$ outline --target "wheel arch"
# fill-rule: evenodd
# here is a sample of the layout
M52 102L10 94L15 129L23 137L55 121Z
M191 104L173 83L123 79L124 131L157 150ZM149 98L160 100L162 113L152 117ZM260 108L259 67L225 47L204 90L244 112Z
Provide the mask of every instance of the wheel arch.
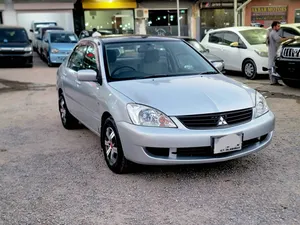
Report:
M248 57L244 59L241 66L241 71L243 71L243 68L246 61L249 60L253 61L254 63L255 64L255 62L252 58ZM255 65L255 66L256 66L257 65Z

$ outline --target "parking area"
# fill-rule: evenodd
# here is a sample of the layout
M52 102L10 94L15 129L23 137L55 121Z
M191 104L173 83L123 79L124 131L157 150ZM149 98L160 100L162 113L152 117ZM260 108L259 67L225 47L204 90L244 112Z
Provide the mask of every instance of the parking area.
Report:
M55 85L57 68L50 68L35 55L33 68L0 68L0 189L0 224L122 224L248 224L272 225L293 224L300 224L300 137L299 133L300 121L300 89L293 89L285 86L281 87L270 86L268 80L262 79L251 81L236 75L231 77L259 90L266 96L269 106L276 115L276 128L274 140L267 149L244 158L219 164L175 167L137 167L135 173L124 175L113 174L106 166L98 137L86 129L71 131L65 130L61 124L58 111Z

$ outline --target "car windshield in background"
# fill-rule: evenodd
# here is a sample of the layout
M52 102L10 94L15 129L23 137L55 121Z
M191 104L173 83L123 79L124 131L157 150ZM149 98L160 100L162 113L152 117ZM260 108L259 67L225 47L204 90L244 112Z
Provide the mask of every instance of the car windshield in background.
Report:
M187 42L192 45L195 49L202 53L206 51L206 50L198 41L194 40L188 40Z
M25 29L0 29L0 42L3 43L25 43L29 42L29 40L26 32Z
M264 44L266 43L267 31L268 30L262 29L252 29L248 30L240 31L240 33L247 41L250 45L255 45Z
M187 44L180 41L146 41L142 42L137 42L115 43L105 45L107 64L109 70L108 81L119 80L142 79L161 77L174 76L196 75L205 74L214 74L218 73L214 68L203 59L201 55Z
M50 39L51 43L77 43L78 41L78 39L76 35L71 33L67 34L69 33L51 33L50 35Z

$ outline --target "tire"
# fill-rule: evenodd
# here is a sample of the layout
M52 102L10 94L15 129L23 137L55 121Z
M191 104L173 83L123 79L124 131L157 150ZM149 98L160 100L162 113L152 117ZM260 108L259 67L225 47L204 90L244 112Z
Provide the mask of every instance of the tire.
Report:
M66 102L62 94L61 96L60 94L58 103L59 107L59 111L62 124L63 125L65 129L70 130L77 129L81 128L81 126L79 122L69 111L67 107Z
M53 63L51 61L49 57L47 59L47 63L48 67L53 67Z
M101 144L103 151L104 157L107 164L107 165L111 171L117 174L124 174L129 172L130 166L130 162L125 158L120 139L119 133L118 133L116 125L112 117L109 117L104 123L101 134Z
M257 68L253 60L249 59L247 59L243 64L242 69L243 73L246 78L250 80L254 80L257 76Z
M300 88L300 81L282 79L283 83L288 86L291 87L296 88Z

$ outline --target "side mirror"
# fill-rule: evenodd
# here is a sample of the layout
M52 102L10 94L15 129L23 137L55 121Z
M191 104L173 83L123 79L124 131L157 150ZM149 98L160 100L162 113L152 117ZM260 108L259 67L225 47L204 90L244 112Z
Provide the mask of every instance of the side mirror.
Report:
M87 70L79 70L77 74L77 77L78 81L89 82L98 81L97 78L97 72L93 70L89 69L85 69Z
M239 43L238 42L234 42L229 45L232 47L239 47Z
M33 29L30 29L30 32L33 32Z

